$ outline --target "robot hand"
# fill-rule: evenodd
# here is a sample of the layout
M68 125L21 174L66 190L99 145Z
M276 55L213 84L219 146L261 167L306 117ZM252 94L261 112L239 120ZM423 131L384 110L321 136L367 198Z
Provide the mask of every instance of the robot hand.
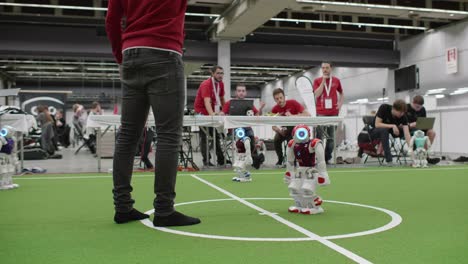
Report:
M294 177L294 172L288 171L286 171L284 175L284 182L289 185L291 181Z

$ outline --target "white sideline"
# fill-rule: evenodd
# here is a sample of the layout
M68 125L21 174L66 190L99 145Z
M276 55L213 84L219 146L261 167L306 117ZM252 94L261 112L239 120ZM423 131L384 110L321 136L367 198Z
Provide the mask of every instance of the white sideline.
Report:
M193 174L191 176L196 179L202 182L226 195L251 208L271 217L279 222L284 224L297 231L307 236L316 240L326 246L336 251L354 261L357 263L371 263L371 262L344 248L330 241L323 238L318 235L281 217L251 203L223 189L197 176Z

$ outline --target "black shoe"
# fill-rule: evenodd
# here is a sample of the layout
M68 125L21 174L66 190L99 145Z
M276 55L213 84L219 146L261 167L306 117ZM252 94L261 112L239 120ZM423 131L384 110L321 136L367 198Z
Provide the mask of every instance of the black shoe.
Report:
M153 165L149 159L142 159L141 161L143 162L146 169L153 169L154 166Z
M187 216L179 212L175 211L173 213L167 216L155 216L153 223L154 226L164 227L169 226L182 226L193 225L201 223L200 219Z
M468 157L462 156L458 157L459 158L452 160L455 162L467 162L468 161Z
M207 163L205 162L203 163L205 167L214 167L215 165L210 162Z
M149 218L149 215L145 214L142 213L135 209L132 209L130 212L126 213L115 212L114 221L118 224L126 223L131 221L135 221L144 219Z
M218 165L222 166L226 165L224 164L231 165L232 165L232 162L230 160L226 160L226 162L225 164L224 160L220 161L218 161Z
M436 164L440 162L440 158L427 158L428 163L431 164L435 165Z

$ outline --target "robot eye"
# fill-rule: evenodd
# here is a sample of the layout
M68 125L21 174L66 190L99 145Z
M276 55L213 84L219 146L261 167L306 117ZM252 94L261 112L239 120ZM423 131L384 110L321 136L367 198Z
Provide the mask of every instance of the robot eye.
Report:
M0 130L0 136L4 137L7 136L9 131L5 128L4 128Z
M308 137L308 133L307 129L303 128L299 128L296 132L295 134L296 138L298 138L300 140L304 140Z
M240 129L236 130L236 135L238 138L242 138L245 137L245 131L243 129Z

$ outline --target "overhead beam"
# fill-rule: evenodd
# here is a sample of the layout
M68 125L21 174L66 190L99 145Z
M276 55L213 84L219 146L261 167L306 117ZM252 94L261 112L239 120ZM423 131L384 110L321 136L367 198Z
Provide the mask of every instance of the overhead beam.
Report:
M295 2L290 0L286 1L256 0L234 0L232 3L221 16L216 19L214 23L215 26L211 32L212 39L224 39L239 40L259 27L286 8L290 2Z
M113 61L111 49L106 37L97 36L94 28L75 28L71 30L65 27L52 27L25 25L12 27L8 25L0 25L0 32L4 32L0 36L0 57L5 58L43 58L89 60L102 60ZM286 45L250 43L233 43L231 49L231 58L232 64L308 66L318 64L324 60L330 60L341 66L390 67L397 67L399 63L399 51L357 48L332 47L301 45ZM212 63L217 63L217 44L208 42L186 41L185 45L186 51L184 55L184 60L189 62Z

